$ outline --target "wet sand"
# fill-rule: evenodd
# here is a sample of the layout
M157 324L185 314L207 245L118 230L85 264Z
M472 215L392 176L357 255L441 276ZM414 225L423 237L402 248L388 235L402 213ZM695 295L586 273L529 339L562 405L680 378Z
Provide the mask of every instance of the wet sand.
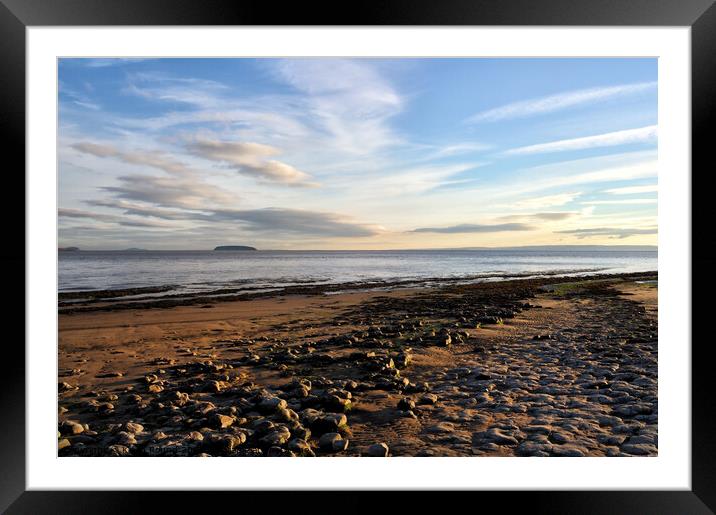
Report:
M110 303L99 310L59 314L59 455L92 456L465 456L655 456L657 452L657 285L638 281L656 279L656 273L606 277L529 279L425 289L283 296L163 307L113 310Z

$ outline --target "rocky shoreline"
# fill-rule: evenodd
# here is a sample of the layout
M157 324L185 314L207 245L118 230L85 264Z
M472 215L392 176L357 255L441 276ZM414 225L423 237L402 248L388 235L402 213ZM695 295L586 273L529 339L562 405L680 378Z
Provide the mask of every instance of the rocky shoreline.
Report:
M554 277L444 286L438 288L328 296L307 288L302 297L227 299L206 311L192 301L162 310L130 309L60 313L58 455L62 456L657 456L657 325L655 272L579 278Z
M206 291L174 293L179 287L175 285L152 286L118 289L58 292L58 309L60 313L71 313L97 311L112 311L126 309L167 308L172 307L277 297L292 295L310 295L333 294L354 291L389 291L398 289L431 288L439 288L444 286L521 279L570 278L579 277L641 277L645 273L619 274L601 274L598 269L576 271L570 270L560 270L535 274L528 273L514 274L493 273L461 277L434 277L418 279L356 281L339 283L318 283L310 282L286 285L245 286L238 288L220 288Z

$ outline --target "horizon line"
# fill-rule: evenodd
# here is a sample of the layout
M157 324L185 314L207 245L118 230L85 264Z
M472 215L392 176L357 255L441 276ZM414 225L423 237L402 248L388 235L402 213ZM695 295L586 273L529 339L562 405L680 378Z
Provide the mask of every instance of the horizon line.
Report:
M367 249L291 249L271 248L248 250L237 250L234 252L273 252L277 251L288 252L348 252L411 251L452 250L513 250L520 249L551 248L617 248L621 247L642 248L648 248L658 250L658 244L586 244L582 245L578 244L546 244L543 245L503 246L495 247L477 246L463 247L447 247L413 248ZM206 251L215 252L216 250L212 248L182 249L171 249L127 248L103 249L83 249L74 245L58 247L58 252L62 249L77 248L68 252L94 251L95 252L128 252L132 251L137 252L157 252Z

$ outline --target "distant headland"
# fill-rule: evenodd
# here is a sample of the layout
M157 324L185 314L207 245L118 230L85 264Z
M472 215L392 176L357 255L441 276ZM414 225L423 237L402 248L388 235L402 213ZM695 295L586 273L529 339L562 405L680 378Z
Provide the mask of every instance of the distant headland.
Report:
M58 251L63 252L74 251L78 251L81 250L77 247L60 247L59 246Z
M256 251L257 249L253 247L249 246L235 245L228 245L226 246L218 246L214 248L214 251Z

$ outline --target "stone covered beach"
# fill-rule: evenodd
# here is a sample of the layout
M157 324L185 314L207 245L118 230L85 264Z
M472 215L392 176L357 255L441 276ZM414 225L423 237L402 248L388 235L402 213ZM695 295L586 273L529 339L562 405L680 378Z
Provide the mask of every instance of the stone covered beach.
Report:
M61 456L657 456L657 277L656 272L588 277L549 277L383 291L310 292L181 302L114 306L111 300L77 304L59 313L58 452Z

